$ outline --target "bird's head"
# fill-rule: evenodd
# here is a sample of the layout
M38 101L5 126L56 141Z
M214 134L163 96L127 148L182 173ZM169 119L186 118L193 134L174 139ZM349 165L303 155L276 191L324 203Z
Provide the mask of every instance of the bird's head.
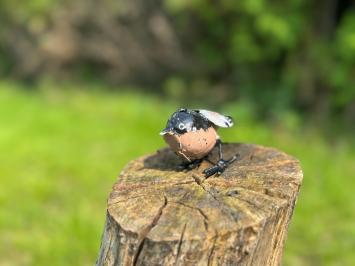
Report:
M168 121L166 127L160 133L160 135L171 134L183 134L190 131L194 129L194 125L195 117L194 113L186 109L179 109L178 111L174 112Z

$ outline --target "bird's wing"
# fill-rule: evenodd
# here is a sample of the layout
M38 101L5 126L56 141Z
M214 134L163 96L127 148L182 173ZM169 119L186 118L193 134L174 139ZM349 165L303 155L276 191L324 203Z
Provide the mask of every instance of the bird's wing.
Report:
M215 125L219 127L223 127L225 128L232 127L233 125L233 121L231 117L230 116L226 116L222 114L215 112L207 110L200 109L198 110L194 110L197 112L207 119Z

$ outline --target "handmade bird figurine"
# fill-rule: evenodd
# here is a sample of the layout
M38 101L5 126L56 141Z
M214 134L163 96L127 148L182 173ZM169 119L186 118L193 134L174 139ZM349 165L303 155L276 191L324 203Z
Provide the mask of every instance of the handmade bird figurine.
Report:
M238 158L238 154L227 160L223 160L222 143L216 131L218 127L228 128L234 125L231 117L220 114L216 112L205 110L198 110L184 109L182 108L173 113L168 121L165 129L160 133L170 147L177 155L183 159L182 167L186 169L192 169L196 167L205 159L209 161L207 157L214 147L218 145L219 153L219 161L213 166L204 170L203 172L207 178L215 174L220 174L233 162Z

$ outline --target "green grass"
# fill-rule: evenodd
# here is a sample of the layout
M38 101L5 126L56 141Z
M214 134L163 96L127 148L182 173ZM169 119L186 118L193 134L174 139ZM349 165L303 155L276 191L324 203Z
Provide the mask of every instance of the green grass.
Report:
M106 198L115 179L124 165L131 159L149 152L153 152L165 144L157 133L165 124L167 117L179 105L175 102L133 92L111 92L92 89L51 89L30 91L15 84L2 82L0 89L0 265L92 265L97 257L105 215ZM355 146L350 137L340 136L328 141L316 127L302 127L298 117L291 113L283 113L279 122L272 125L260 122L253 118L251 107L244 102L225 106L224 110L238 121L236 128L220 131L224 140L254 143L276 147L300 158L304 172L304 181L289 232L284 259L284 265L355 265L355 203L353 196L355 185Z

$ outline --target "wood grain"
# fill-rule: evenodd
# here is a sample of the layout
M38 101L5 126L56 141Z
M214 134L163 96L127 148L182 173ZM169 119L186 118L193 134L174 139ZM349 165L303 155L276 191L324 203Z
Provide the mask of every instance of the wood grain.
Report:
M226 159L239 152L241 160L234 163L221 175L205 179L201 172L211 164L205 162L197 169L186 172L177 172L177 167L181 161L170 149L163 149L152 155L142 157L129 163L119 176L108 199L107 217L99 256L96 265L279 265L289 224L303 177L299 162L294 158L275 149L249 144L223 144ZM210 157L213 162L218 157L215 149Z

